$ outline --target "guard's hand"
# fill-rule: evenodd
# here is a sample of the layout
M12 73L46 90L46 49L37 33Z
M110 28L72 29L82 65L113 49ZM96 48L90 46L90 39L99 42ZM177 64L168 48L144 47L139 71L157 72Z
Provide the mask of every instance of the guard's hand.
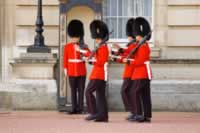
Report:
M86 62L88 62L88 57L83 56L82 59L83 60Z
M127 63L128 61L127 57L126 59L125 57L122 61L124 62L122 63Z
M115 43L111 45L113 46L112 47L116 49L120 49L122 47L118 46L120 45Z

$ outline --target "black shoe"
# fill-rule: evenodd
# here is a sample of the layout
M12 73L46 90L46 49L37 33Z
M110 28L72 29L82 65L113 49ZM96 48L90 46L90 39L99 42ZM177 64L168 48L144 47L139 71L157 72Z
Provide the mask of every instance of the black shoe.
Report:
M85 112L83 111L78 111L75 113L80 114L85 114Z
M134 116L128 119L128 121L134 122L140 120L144 119L145 118L141 115L134 115Z
M94 122L108 122L108 118L98 118L94 120L96 121Z
M134 119L135 116L136 115L131 113L127 118L126 116L126 120L133 119Z
M142 123L145 122L151 122L151 118L145 117L141 115L136 115L135 117L135 121Z
M142 119L138 119L137 121L142 123L143 122L151 123L149 122L151 122L151 118L143 117Z
M77 111L71 111L67 112L68 115L72 115L77 114Z
M90 115L86 117L85 120L89 121L94 120L97 118L96 115Z

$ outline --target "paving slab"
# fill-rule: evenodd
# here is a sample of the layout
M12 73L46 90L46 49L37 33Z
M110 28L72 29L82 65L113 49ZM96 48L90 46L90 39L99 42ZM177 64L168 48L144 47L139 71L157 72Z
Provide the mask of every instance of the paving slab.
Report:
M0 113L0 133L200 133L200 113L168 112L153 112L153 118L151 123L141 123L129 122L124 119L129 113L117 112L113 112L109 113L109 123L102 123L88 122L84 120L85 115L67 115L63 113L56 112L50 111L22 111L20 112Z

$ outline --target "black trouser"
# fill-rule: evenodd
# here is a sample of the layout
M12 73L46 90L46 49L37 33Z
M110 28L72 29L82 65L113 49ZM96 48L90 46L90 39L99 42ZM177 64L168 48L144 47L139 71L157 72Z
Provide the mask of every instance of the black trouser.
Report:
M135 114L139 114L139 110L138 106L141 102L142 100L142 107L144 115L144 117L146 117L151 118L152 116L152 112L151 97L150 80L148 79L143 79L139 80L134 80L134 84L132 86L131 93L134 94L133 97L133 111Z
M71 75L69 78L69 82L71 89L71 95L72 107L72 111L83 111L84 99L84 94L85 84L86 76L72 77ZM77 96L78 93L78 98Z
M133 79L132 81L130 78L125 78L122 85L121 92L122 99L125 107L126 111L130 111L132 114L136 114L133 112L134 101L133 96L134 96L131 90L131 89L135 89L131 87L133 86L132 85L135 83ZM142 114L141 102L139 102L138 106L137 104L138 108L138 114Z
M90 80L87 87L86 92L86 97L88 112L89 113L93 115L96 115L97 118L104 119L108 118L108 110L106 96L105 87L106 89L106 82L103 80ZM93 93L94 93L95 90L96 92L96 99L95 97Z
M123 81L121 89L122 102L123 100L124 106L126 111L131 111L131 96L130 91L132 83L130 78L125 78Z

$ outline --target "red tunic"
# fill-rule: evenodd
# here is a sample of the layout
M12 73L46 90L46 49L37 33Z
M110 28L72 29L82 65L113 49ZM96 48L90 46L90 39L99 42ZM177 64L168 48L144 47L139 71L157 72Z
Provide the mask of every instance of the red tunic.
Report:
M134 60L135 61L131 61L131 63L134 67L134 71L133 71L131 79L133 80L144 79L152 79L152 73L149 61L150 61L150 51L149 44L147 43L145 44L143 44L138 50L135 55Z
M107 81L108 75L107 67L108 63L109 51L107 45L103 44L105 45L100 46L97 51L94 57L96 61L93 64L93 68L89 78L91 80L99 79L97 80L103 80ZM92 53L88 53L86 55L88 56Z
M81 59L81 55L79 51L78 53L75 49L76 44L74 43L69 43L65 45L64 48L63 61L63 65L64 69L67 69L67 72L68 76L78 77L79 76L85 76L86 74L86 69L85 62Z
M127 78L131 78L134 68L134 66L130 64L131 65L125 64L124 70L122 76L123 79ZM122 62L124 58L126 58L128 55L132 50L133 49L136 47L136 43L132 43L134 44L130 44L126 49L123 49L123 53L119 55L123 57L119 60L118 61L118 62Z

